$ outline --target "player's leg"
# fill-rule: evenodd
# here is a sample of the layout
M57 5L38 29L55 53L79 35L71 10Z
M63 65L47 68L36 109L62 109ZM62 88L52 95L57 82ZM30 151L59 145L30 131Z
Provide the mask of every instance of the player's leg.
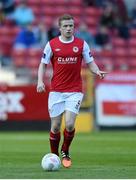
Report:
M83 95L82 93L71 93L66 100L65 107L65 123L64 136L64 140L62 145L61 152L63 158L62 160L62 164L66 167L70 167L71 165L71 160L69 154L69 150L70 146L75 134L75 125L76 117L79 112L80 106L82 101Z
M56 154L59 155L58 151L59 147L60 137L60 130L62 115L64 111L64 102L63 102L61 97L61 93L52 92L49 94L48 107L51 120L51 124L50 137L50 144L51 152Z
M64 134L64 138L61 150L62 158L62 162L63 166L68 168L69 167L70 167L72 163L71 160L69 153L69 148L72 141L74 137L75 133L75 122L77 114L74 113L69 111L66 111L65 116L65 125Z
M51 119L51 123L50 138L50 144L51 152L57 154L59 157L59 151L58 153L60 138L60 129L62 118L62 114L56 117L52 117Z
M75 132L75 122L77 114L76 114L73 112L67 110L65 113L65 122L64 137L64 141L62 146L62 150L65 152L69 152L69 148L74 136Z

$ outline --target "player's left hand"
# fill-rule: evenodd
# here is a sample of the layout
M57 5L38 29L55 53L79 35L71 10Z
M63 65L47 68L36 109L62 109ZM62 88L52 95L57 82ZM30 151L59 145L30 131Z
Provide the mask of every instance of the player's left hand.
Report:
M108 75L108 72L104 71L99 71L101 70L97 71L97 75L101 78L99 79L103 79L104 78L107 73Z

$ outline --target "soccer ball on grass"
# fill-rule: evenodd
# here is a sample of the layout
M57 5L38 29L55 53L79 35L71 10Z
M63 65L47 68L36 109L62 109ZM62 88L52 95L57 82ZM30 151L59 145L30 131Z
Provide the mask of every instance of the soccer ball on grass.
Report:
M49 154L44 155L42 159L41 164L42 168L47 171L55 171L59 170L60 166L61 166L61 162L59 157L55 154L51 153L47 153Z

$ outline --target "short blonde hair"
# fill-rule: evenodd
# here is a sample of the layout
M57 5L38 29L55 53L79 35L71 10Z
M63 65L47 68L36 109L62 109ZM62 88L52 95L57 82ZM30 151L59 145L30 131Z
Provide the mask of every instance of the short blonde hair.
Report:
M65 14L61 16L60 15L58 22L59 26L61 26L61 22L64 20L72 20L70 19L74 20L73 16L72 16L69 14Z

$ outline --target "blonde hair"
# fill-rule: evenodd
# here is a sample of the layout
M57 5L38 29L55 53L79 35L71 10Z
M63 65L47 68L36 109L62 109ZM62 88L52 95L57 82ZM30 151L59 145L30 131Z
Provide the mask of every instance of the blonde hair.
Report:
M74 20L73 16L72 16L69 14L65 14L61 16L60 15L58 22L59 26L61 26L61 22L64 20L72 20L70 19Z

